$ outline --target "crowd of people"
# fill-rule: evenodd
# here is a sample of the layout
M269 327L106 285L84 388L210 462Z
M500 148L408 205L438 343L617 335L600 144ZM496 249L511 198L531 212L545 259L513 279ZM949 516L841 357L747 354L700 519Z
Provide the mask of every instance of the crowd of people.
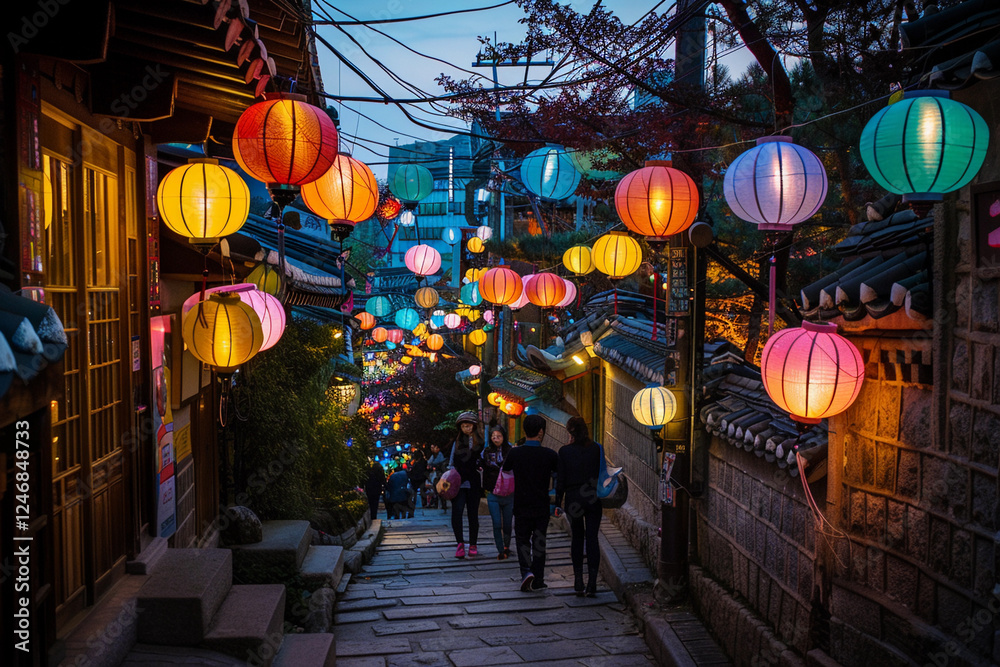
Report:
M571 529L571 557L576 595L593 597L596 593L600 555L598 539L602 510L597 491L602 455L601 447L590 438L586 421L579 417L570 418L565 426L570 441L557 451L543 446L547 421L538 414L527 415L522 421L523 443L513 447L503 427L491 426L484 441L485 430L474 412L463 412L456 420L457 433L447 453L433 443L428 457L417 447L405 470L402 466L386 477L381 465L373 460L366 488L372 519L376 517L380 499L384 499L388 519L412 518L419 503L425 508L449 512L448 500L437 492L438 481L450 470L459 487L450 498L451 521L456 543L455 558L478 557L479 517L480 499L485 495L491 519L498 561L511 557L511 540L513 536L521 577L520 590L526 592L545 589L546 534L550 518L566 513ZM499 481L508 474L513 476L513 493ZM584 578L584 556L588 567Z

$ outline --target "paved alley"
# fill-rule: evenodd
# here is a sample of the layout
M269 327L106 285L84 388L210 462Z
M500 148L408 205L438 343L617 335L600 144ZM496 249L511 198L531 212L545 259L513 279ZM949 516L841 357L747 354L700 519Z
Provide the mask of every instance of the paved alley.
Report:
M634 620L602 582L597 598L580 598L573 594L568 535L550 524L546 576L549 589L523 594L519 589L520 578L516 557L497 562L489 516L480 516L479 557L456 560L449 512L420 509L415 519L386 521L386 535L371 563L352 579L335 610L337 664L342 667L481 666L506 664L560 666L576 665L629 667L655 664Z

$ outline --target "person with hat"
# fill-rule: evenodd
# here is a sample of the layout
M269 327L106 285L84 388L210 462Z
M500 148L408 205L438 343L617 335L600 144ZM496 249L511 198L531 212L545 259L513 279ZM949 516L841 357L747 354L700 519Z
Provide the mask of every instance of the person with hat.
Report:
M468 507L469 541L468 556L473 557L478 555L477 543L479 527L478 519L479 503L482 493L481 464L481 456L484 449L484 441L476 413L467 411L460 414L456 421L459 431L453 444L448 467L455 469L462 478L458 493L452 500L452 525L457 544L455 557L460 559L465 557L466 553L463 535L463 526L462 513Z

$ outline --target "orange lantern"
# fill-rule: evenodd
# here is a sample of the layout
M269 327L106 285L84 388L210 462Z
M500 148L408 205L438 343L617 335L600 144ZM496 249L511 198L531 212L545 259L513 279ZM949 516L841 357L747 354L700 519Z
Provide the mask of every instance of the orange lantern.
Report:
M480 238L476 236L472 236L467 242L466 246L469 251L476 254L483 252L485 248L484 241Z
M432 308L436 306L440 299L438 292L433 287L421 287L416 292L414 298L415 303L419 306L426 309Z
M772 335L762 353L761 372L763 383L768 394L775 403L795 420L804 423L819 423L821 419L846 411L858 396L865 377L864 362L858 349L849 341L838 334L836 325L804 322L800 328L786 328Z
M562 301L566 294L566 288L565 281L560 277L552 273L541 273L535 275L525 288L529 301L533 304L542 307L553 307Z
M487 398L489 404L498 407L503 403L503 398L499 394L495 392L490 392Z
M374 213L378 203L378 185L372 172L365 164L344 153L339 153L331 167L318 179L302 186L301 195L306 206L319 217L327 219L336 231L342 230L349 232L358 223L369 219Z
M386 341L388 337L388 333L386 329L382 327L376 327L372 332L372 338L376 343L382 343Z
M402 204L396 197L389 195L382 199L375 213L383 220L388 221L395 219L400 213L402 209Z
M298 186L311 182L319 178L330 168L338 154L338 134L332 119L321 109L307 103L305 96L280 93L269 93L264 96L265 100L252 105L243 112L236 124L233 134L233 152L238 163L248 174L265 183Z
M444 343L443 337L439 334L431 334L427 339L427 345L428 349L435 351L439 350L443 347Z
M499 305L507 305L515 302L521 297L523 290L521 277L508 266L504 265L490 269L479 279L478 284L480 293L486 301Z
M362 330L368 330L375 326L376 321L375 316L365 310L355 316L359 322Z
M503 411L507 414L511 416L518 416L524 411L524 406L518 403L512 402L506 402Z
M647 161L644 167L628 174L619 182L615 194L615 207L626 227L636 233L650 237L665 237L684 231L693 223L699 207L699 195L693 179L685 173L670 166L670 161Z
M391 329L387 331L387 340L395 344L400 344L403 339L403 329Z

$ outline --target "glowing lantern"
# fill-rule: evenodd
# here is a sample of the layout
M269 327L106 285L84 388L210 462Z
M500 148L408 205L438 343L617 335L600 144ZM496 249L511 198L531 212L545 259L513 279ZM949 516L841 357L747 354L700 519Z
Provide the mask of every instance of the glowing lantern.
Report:
M428 287L421 287L416 292L414 298L416 304L423 308L433 308L439 303L439 294L434 288Z
M699 196L693 179L685 173L671 167L669 161L648 161L644 167L628 174L619 182L615 194L615 207L626 227L636 233L651 237L664 237L684 231L693 223L698 210Z
M525 287L525 291L530 302L543 308L556 306L565 296L565 281L560 277L552 273L541 273L534 275L533 279Z
M469 340L473 345L480 346L486 343L487 339L487 333L481 329L477 329L469 333Z
M534 274L523 277L523 289L521 294L516 301L507 305L512 310L517 310L529 304L530 302L528 295L528 291L531 283L535 278Z
M438 271L441 265L441 257L438 251L430 245L422 244L411 246L406 252L404 258L404 262L407 268L415 274L422 277L434 274Z
M390 195L383 198L376 209L377 216L383 220L388 221L395 219L400 213L402 209L402 203L395 197Z
M481 373L482 369L480 365L473 365L468 368L469 376L476 377Z
M507 266L499 266L488 270L478 281L478 289L485 300L498 305L508 305L515 302L521 297L523 290L521 277Z
M801 328L786 328L772 335L762 353L761 374L766 391L778 407L788 412L793 419L806 423L818 423L821 419L841 413L853 403L860 391L864 378L864 363L859 351L851 342L839 335L835 324L819 324L804 322Z
M654 385L650 385L635 394L631 404L632 415L641 424L652 429L659 429L672 420L676 414L677 402L672 392L664 387Z
M247 282L254 283L260 291L277 296L278 296L282 288L283 282L282 277L276 267L261 263L250 272L247 277Z
M756 146L737 157L726 171L724 178L724 197L736 216L756 224L764 231L785 230L813 216L820 208L826 198L828 182L825 169L819 158L806 148L792 143L791 138L783 136L759 137Z
M405 365L409 365L412 361L412 357L405 355L401 357L400 362Z
M444 326L444 317L445 313L441 309L433 312L430 319L430 324L433 330Z
M570 248L565 251L562 258L564 266L570 271L577 275L583 275L591 273L595 268L592 256L591 248L585 245L578 245Z
M480 238L483 242L489 241L493 236L493 231L491 227L487 225L478 226L475 232L476 237Z
M488 393L487 399L489 404L495 406L499 407L503 401L503 399L499 394L495 392Z
M417 202L427 197L433 189L433 176L429 170L421 165L411 164L398 165L389 179L389 190L402 201L412 203Z
M405 330L411 330L417 326L420 321L420 317L416 310L409 308L402 308L395 313L394 320L396 325Z
M565 295L561 301L556 304L556 308L566 308L572 305L575 300L576 300L578 292L576 285L571 281L563 279L564 281L566 290Z
M302 186L301 197L308 208L319 217L329 220L335 231L345 232L349 233L357 223L365 221L373 215L378 204L378 185L372 172L365 164L344 153L340 153L330 168L319 178Z
M214 242L217 238L227 236L236 232L243 226L249 213L250 190L235 171L218 164L218 159L196 159L167 173L160 183L157 192L157 206L164 222L170 230L189 239L193 243Z
M475 254L482 253L485 248L483 240L476 236L472 236L468 241L466 245L467 249L471 252Z
M212 287L205 290L205 295L223 292L232 293L239 297L242 302L250 306L260 319L264 340L260 348L260 352L270 348L281 338L286 322L284 309L280 301L272 295L259 291L256 285L252 283L241 283L241 284ZM182 305L182 318L189 311L196 306L201 298L201 293L196 293L187 298Z
M361 330L368 330L374 327L376 321L374 315L366 311L362 311L354 317L359 321Z
M462 320L461 316L456 313L448 313L444 318L444 323L449 329L453 329L458 328L461 324Z
M612 232L599 238L595 243L593 249L593 258L596 269L614 279L620 279L635 272L640 266L642 259L641 249L637 241L623 232Z
M332 119L326 112L305 102L305 96L279 93L265 94L265 101L256 103L246 109L237 121L233 134L233 152L238 163L248 174L265 183L298 186L316 180L326 172L337 157L338 149L338 134Z
M533 151L524 158L520 167L521 180L529 191L537 196L545 199L562 200L573 194L579 184L581 176L562 147L550 146Z
M388 341L396 345L401 344L403 339L403 330L394 328L387 331L386 336Z
M462 303L472 306L477 306L481 304L483 300L482 294L479 291L478 283L472 282L462 287L460 291L460 299Z
M411 333L419 338L425 334L427 330L427 325L421 322L414 328L413 328Z
M443 337L439 334L431 334L426 341L428 349L435 351L440 350L443 346L444 342Z
M376 327L372 332L372 339L377 343L382 343L387 341L388 337L388 333L386 329L382 327Z
M442 231L441 240L448 245L456 245L461 239L461 230L456 227L445 227Z
M411 210L405 210L399 215L398 222L399 226L408 227L414 226L416 221L416 217L415 213Z
M905 93L903 99L882 109L871 118L862 132L860 143L860 155L871 175L880 186L894 193L903 195L906 201L940 201L943 194L961 188L974 178L983 164L989 142L989 129L982 117L970 107L949 98L947 92L925 90Z
M236 295L226 292L218 292L211 295L183 317L182 326L183 338L188 350L199 360L222 371L227 372L244 363L257 354L263 342L263 333L260 320L254 310Z
M376 317L387 317L391 311L391 304L388 298L383 296L376 296L368 299L366 303L365 310L369 313Z
M509 401L504 401L500 407L501 411L511 416L518 416L524 411L524 406L518 403Z
M493 311L487 309L483 314L483 318L488 324L492 324L494 319Z
M487 268L471 268L466 271L465 278L470 282L478 282L481 278L487 272Z

